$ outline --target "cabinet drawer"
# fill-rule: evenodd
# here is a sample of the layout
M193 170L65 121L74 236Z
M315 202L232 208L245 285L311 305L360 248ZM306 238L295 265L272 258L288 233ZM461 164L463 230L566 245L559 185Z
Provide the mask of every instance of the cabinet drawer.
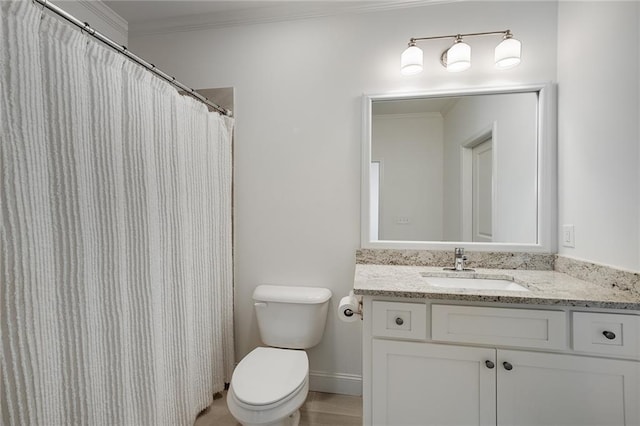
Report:
M420 303L394 302L374 301L372 310L373 326L373 335L376 337L388 337L418 340L424 340L427 336L427 315L426 305Z
M632 357L640 360L640 317L633 315L580 312L573 312L573 322L572 333L574 350L608 355Z
M567 349L567 326L566 313L562 311L556 311L521 309L493 308L447 305L432 305L432 339L442 341L539 348L554 349Z

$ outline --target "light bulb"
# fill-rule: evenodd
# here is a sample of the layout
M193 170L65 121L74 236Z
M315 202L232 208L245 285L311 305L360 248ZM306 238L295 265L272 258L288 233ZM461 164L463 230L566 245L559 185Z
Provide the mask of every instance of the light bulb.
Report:
M446 57L446 67L448 72L459 72L468 69L471 65L470 59L471 54L471 50L470 46L462 41L462 39L458 39L452 47L448 49Z
M495 67L501 69L508 69L517 66L521 61L521 42L511 37L511 35L507 34L504 39L495 49Z
M401 73L404 75L411 75L419 73L423 70L423 51L414 44L410 44L408 48L402 53L401 58Z

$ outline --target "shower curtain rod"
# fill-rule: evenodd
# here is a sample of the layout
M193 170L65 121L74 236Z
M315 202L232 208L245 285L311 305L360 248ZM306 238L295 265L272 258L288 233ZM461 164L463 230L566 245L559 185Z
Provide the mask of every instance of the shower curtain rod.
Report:
M191 96L209 106L221 114L230 117L233 115L232 111L222 107L210 101L205 97L201 95L191 88L178 81L173 77L160 70L150 63L129 51L126 46L121 46L106 36L94 29L86 22L81 21L59 7L53 4L48 0L32 0L36 3L51 11L75 25L88 34L92 36L123 55L175 86L181 89Z

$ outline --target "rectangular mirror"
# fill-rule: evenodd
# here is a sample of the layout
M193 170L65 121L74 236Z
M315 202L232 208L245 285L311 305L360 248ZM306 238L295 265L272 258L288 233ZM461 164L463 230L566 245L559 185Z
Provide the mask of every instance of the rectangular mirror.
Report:
M555 98L550 84L500 88L399 94L365 95L363 101L362 226L362 248L409 248L442 249L464 246L477 250L555 252L556 189Z

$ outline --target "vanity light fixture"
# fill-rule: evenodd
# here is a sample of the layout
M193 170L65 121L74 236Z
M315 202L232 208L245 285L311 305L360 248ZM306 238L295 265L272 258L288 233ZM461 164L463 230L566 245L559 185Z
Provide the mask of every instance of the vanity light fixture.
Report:
M513 38L511 32L507 30L506 34L503 36L503 40L495 49L495 64L497 68L506 69L517 66L521 61L521 42L518 40Z
M420 73L423 69L423 53L421 49L415 45L419 41L453 38L454 44L442 53L440 60L441 64L450 72L459 72L468 69L471 65L471 47L463 41L463 37L468 37L494 35L502 35L503 40L498 45L495 49L495 67L501 69L506 69L514 67L520 63L521 51L521 42L513 37L509 29L501 31L462 34L428 37L412 38L409 40L408 47L401 55L401 72L405 75L410 75Z
M463 42L462 38L459 34L455 40L454 44L446 51L445 51L441 57L441 61L449 72L461 72L471 67L471 48L468 44Z

